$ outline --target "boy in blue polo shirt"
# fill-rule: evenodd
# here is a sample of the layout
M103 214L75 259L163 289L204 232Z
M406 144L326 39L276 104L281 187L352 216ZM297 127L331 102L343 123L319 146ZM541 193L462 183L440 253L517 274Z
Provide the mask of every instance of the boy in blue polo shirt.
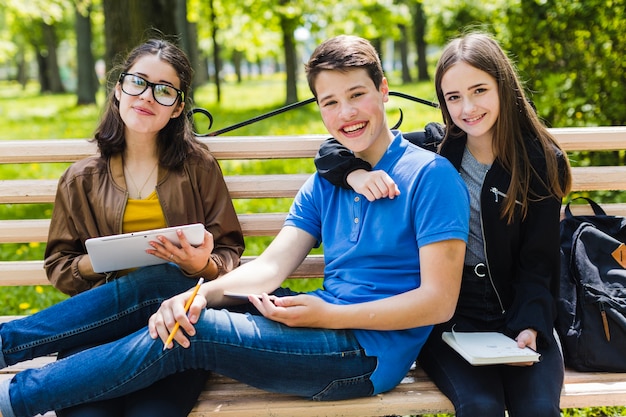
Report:
M385 112L389 89L376 51L368 41L355 36L339 36L322 43L312 55L306 67L308 81L328 132L356 155L393 177L400 193L395 198L369 201L351 190L336 187L314 173L298 192L282 230L261 256L222 277L202 285L187 316L184 307L192 292L184 293L165 301L149 322L149 326L115 342L89 349L40 370L24 371L14 377L9 391L8 384L0 385L0 407L5 417L27 416L87 401L118 396L144 387L170 374L188 368L206 368L266 390L292 394L319 400L332 400L374 395L394 388L404 377L429 334L433 324L447 321L454 312L459 291L468 230L469 196L459 174L446 159L410 144L400 133L388 130ZM323 288L306 294L295 294L278 288L315 245L324 244L325 272ZM224 291L251 294L247 299L256 309L254 313L238 313L227 309L237 302ZM165 349L163 345L177 320L182 329ZM97 303L97 288L84 294ZM4 354L0 362L11 363L9 352ZM12 337L0 331L1 340ZM87 361L89 367L77 366ZM105 320L91 317L87 321Z

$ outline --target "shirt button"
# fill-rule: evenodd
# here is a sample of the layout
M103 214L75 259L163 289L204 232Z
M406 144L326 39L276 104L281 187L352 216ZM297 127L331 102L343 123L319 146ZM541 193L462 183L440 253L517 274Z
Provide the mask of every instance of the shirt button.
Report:
M354 198L354 202L359 202L360 200L360 199L358 196Z
M354 218L354 223L357 224L359 223L359 218Z

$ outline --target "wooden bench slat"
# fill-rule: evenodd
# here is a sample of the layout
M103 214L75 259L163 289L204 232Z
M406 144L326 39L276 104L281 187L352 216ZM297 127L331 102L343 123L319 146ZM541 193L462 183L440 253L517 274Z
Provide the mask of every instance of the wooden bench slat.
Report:
M223 136L202 138L216 158L221 160L240 159L275 159L306 158L314 156L320 145L328 136L320 135L299 135L294 142L294 136L257 136L253 137L237 136ZM68 162L74 162L88 156L94 155L97 151L97 146L84 139L59 139L57 140L22 140L0 141L0 163Z
M5 286L36 285L50 285L43 269L43 260L35 260L33 261L0 261L0 287ZM322 255L309 255L301 265L291 274L289 278L317 278L323 276L324 261ZM243 256L242 263L249 262L255 256Z
M292 198L311 174L269 174L267 175L249 175L227 176L225 178L232 199L249 198ZM41 179L33 180L0 180L0 204L37 203L53 203L56 191L58 180ZM590 167L572 167L573 183L573 190L580 191L603 190L621 190L626 189L626 166L594 166Z
M294 136L257 136L253 137L239 136L228 136L208 137L202 139L208 146L212 153L218 160L245 159L268 159L311 158L315 155L320 145L328 136L326 135L298 135L294 141Z
M287 213L259 213L255 214L242 214L238 215L239 220L244 236L275 236L283 226Z
M592 166L588 167L572 167L573 185L573 190L579 191L604 190L626 190L626 166Z
M0 220L0 243L13 243L46 242L50 220L48 219L22 219L20 220ZM281 228L285 219L286 213L261 213L257 214L243 214L238 216L245 236L275 236ZM608 215L622 216L626 217L626 203L611 203L600 205ZM571 210L574 215L589 215L593 214L591 207L585 204L571 204Z
M43 269L43 260L33 260L29 261L0 261L0 287L9 286L34 285L50 285Z
M451 403L435 386L419 367L410 372L402 383L392 391L370 398L333 402L312 402L285 395L267 393L218 375L213 377L191 417L224 415L231 416L252 414L262 416L314 415L362 416L369 415L387 415L391 409L395 414L408 415L429 413L454 412ZM624 404L622 395L626 393L626 373L582 373L566 369L561 408L573 408L595 406L612 406ZM242 402L240 395L246 396Z
M30 203L34 204L43 203L53 203L57 189L58 179L39 179L35 180L0 180L0 204L11 204Z
M328 136L322 135L272 136L258 136L254 137L238 136L222 136L201 138L218 159L296 158L314 157L319 145ZM51 139L47 140L22 140L0 141L0 163L64 162L73 162L95 153L97 148L94 144L82 139ZM566 128L549 128L566 151L607 150L616 150L623 149L626 141L626 126L604 126L600 127Z
M50 219L22 219L18 220L0 220L0 243L15 243L38 242L46 242L50 223Z
M232 199L249 198L292 198L311 174L276 174L272 175L249 175L225 176L226 183ZM54 179L41 179L21 180L0 180L0 204L41 203L53 203L55 197L58 180Z
M451 403L435 386L420 368L416 368L410 371L398 387L391 391L374 397L342 401L315 402L288 395L268 393L217 374L213 375L207 383L207 389L201 395L198 403L190 415L191 417L212 416L239 416L243 415L266 416L294 416L298 415L317 416L346 416L385 415L390 410L401 415L449 412L454 412ZM594 406L623 406L626 393L626 373L577 372L566 368L562 395L561 408L576 408ZM18 364L0 371L0 380L8 379L15 373L31 367L39 367L55 360L54 354ZM3 317L2 321L19 317Z
M552 128L548 129L556 138L563 149L568 152L575 151L598 151L619 150L624 149L626 141L626 126L603 126L599 127L584 127L562 128Z
M242 198L293 198L304 183L312 174L269 174L267 175L253 175L225 176L226 183L228 187L231 198L235 199Z
M51 219L20 219L18 220L0 220L0 243L46 242ZM246 214L238 215L244 235L245 236L275 236L282 227L287 213L259 213L257 214Z
M20 140L0 141L0 163L4 164L13 163L30 163L53 162L74 162L96 153L97 149L96 145L84 139L51 139L49 140Z

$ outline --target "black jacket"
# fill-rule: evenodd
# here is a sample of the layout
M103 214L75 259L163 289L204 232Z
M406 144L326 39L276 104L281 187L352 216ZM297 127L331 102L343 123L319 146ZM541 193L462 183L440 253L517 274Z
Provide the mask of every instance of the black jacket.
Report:
M560 199L549 197L536 201L530 200L526 218L522 220L521 212L517 212L511 225L501 217L501 205L511 179L510 175L496 160L486 176L481 194L481 211L488 272L500 300L506 324L502 332L514 338L524 328L532 328L538 331L538 344L542 345L553 339L552 332L556 314L555 301L558 295L560 258L559 237ZM315 161L319 174L335 185L350 188L345 180L348 174L358 168L372 170L367 162L356 158L333 138L322 144ZM443 132L438 124L430 123L424 131L407 134L403 136L417 145L432 150L441 142ZM446 158L459 170L465 146L466 139L451 139L438 152ZM544 155L537 141L529 137L526 143L531 163L540 177L545 178L546 168ZM530 187L539 195L548 195L541 181L533 180ZM559 162L564 166L565 156L559 151Z

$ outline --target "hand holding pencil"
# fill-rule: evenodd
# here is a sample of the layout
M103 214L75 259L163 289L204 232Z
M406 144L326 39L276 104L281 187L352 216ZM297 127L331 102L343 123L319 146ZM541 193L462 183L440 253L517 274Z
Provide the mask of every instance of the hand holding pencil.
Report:
M190 307L194 300L200 288L204 281L204 279L200 278L193 291L191 295L187 301L184 307L185 314L189 311ZM173 340L176 334L180 327L179 322L176 322L165 343L164 344L163 350L167 349L167 347Z

